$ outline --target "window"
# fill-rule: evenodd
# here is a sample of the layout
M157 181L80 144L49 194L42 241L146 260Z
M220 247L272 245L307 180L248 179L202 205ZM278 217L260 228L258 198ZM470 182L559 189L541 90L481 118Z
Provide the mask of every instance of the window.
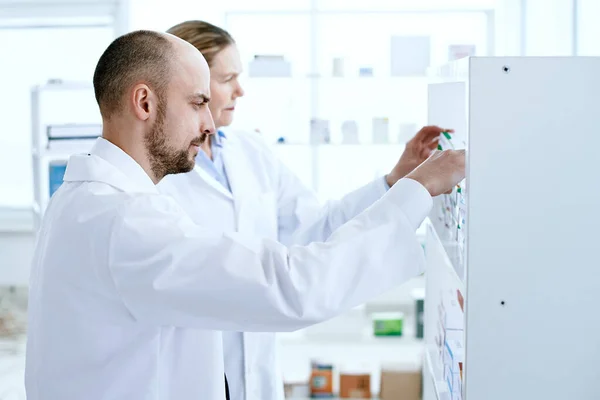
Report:
M11 206L28 206L32 203L33 192L31 148L31 112L30 95L32 86L54 79L91 81L96 62L106 47L114 37L114 30L112 26L100 24L79 25L55 27L39 24L39 26L7 27L0 29L0 54L10 55L11 62L0 64L0 90L10 95L0 97L0 160L1 178L0 204ZM63 115L70 111L62 109L59 104L53 103ZM59 121L64 123L73 121Z

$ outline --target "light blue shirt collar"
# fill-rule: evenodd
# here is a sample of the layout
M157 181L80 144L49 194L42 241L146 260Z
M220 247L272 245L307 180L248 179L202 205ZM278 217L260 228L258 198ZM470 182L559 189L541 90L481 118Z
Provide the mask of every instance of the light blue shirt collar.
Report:
M228 177L226 172L222 154L223 145L225 144L226 138L225 132L219 131L211 137L211 141L212 161L203 150L199 152L196 158L196 165L200 167L231 193L231 189Z

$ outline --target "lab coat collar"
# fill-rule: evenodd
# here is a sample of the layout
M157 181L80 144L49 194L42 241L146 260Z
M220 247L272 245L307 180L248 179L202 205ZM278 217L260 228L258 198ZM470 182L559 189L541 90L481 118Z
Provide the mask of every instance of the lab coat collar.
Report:
M103 138L98 138L90 153L71 156L69 160L65 174L64 181L69 182L76 182L89 181L106 183L125 192L140 193L158 193L156 186L148 175L138 163L130 156L121 149L109 141Z
M194 170L197 174L199 178L212 188L214 189L229 199L233 199L233 195L220 183L201 167L197 165L194 168Z
M199 177L208 185L227 198L233 201L233 194L201 167L196 163L194 170ZM216 146L223 150L224 141L228 138L223 131L219 130L211 138L211 146ZM229 177L230 173L229 166L224 160L226 171L230 185L231 185L231 180ZM199 153L198 157L202 156ZM223 157L223 154L220 155Z
M244 147L233 135L227 135L221 131L218 132L219 137L218 142L222 147L222 156L232 193L227 190L223 185L216 180L202 168L196 165L194 169L197 175L201 179L212 188L227 198L234 201L239 226L241 208L241 204L245 201L246 197L251 196L256 193L255 180L249 179L253 173L249 168L248 157L252 157L257 155L248 153L249 149Z
M222 155L226 171L233 194L234 206L236 214L236 223L238 231L249 231L254 224L255 210L246 208L245 205L249 199L255 197L257 192L256 181L253 177L252 163L249 160L250 157L255 157L258 155L251 153L251 148L245 148L239 140L228 140L227 146L223 147Z

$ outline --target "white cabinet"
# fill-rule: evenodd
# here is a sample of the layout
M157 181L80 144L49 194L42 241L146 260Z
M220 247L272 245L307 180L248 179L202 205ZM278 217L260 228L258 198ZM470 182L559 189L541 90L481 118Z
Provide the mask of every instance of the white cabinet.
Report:
M438 390L425 391L426 398L479 400L572 399L598 399L600 344L597 306L600 290L600 261L597 251L600 201L598 111L600 100L600 58L551 57L526 58L472 58L448 65L433 72L429 92L429 123L458 127L453 145L467 148L467 179L463 188L465 220L460 232L450 217L461 214L449 196L436 199L426 242L427 264L425 323L427 354L426 380ZM444 205L448 205L450 216L439 217ZM459 358L463 363L462 372L458 365Z

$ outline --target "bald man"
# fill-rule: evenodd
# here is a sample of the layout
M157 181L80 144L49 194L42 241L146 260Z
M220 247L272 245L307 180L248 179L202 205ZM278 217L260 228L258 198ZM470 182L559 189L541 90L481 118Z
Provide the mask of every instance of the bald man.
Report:
M166 175L191 171L200 146L215 130L207 104L210 99L209 69L201 54L188 43L169 35L139 30L116 39L101 56L94 75L94 88L103 121L103 134L90 153L70 158L62 187L53 195L41 226L32 267L26 373L26 385L28 400L223 400L226 396L223 380L223 350L220 330L245 331L290 331L320 322L366 301L420 273L423 254L414 232L431 208L431 197L447 191L464 177L464 152L439 152L391 188L377 203L337 230L326 242L287 248L277 242L212 231L195 224L172 198L158 192L155 185Z

